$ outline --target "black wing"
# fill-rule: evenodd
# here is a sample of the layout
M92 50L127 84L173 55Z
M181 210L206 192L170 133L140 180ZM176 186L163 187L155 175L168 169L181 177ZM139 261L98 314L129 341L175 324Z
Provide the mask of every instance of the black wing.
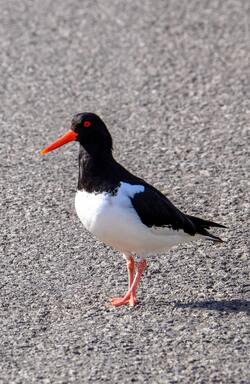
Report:
M174 230L181 230L193 236L197 233L206 236L216 241L223 241L218 237L213 235L206 230L212 227L219 227L226 228L225 226L211 221L203 220L203 219L185 214L172 204L170 200L154 187L147 183L142 179L132 174L119 164L116 162L116 171L118 171L119 180L136 185L143 185L145 189L144 192L136 193L133 198L130 198L133 206L141 220L146 226L151 227L153 226L160 227L168 226Z
M219 238L210 234L206 229L212 227L224 227L222 225L195 217L187 215L183 213L170 202L163 194L153 187L147 184L143 184L145 188L144 192L135 194L131 201L133 206L143 223L144 224L149 227L155 226L160 227L168 226L174 230L183 230L187 233L193 236L197 233L211 237L215 240L220 240Z
M144 224L149 227L155 226L158 227L168 226L174 230L178 230L182 229L191 235L193 235L197 232L195 226L191 220L177 208L162 194L154 188L148 185L144 185L145 189L144 192L136 193L131 200L133 206L140 218L143 223Z

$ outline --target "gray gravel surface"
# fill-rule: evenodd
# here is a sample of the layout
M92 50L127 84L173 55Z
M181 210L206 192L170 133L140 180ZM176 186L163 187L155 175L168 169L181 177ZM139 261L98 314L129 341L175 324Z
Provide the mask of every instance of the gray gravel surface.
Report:
M249 127L250 93L249 30L250 1L246 0L144 0L98 0L36 0L8 1L2 0L0 16L1 104L1 227L0 290L1 300L0 383L249 383L249 272L247 220L249 206L247 198L247 131ZM127 167L163 191L175 204L186 212L226 224L230 228L214 232L226 239L224 244L198 243L178 247L163 255L151 258L139 292L139 305L135 308L111 308L107 299L111 296L124 293L127 285L126 266L119 254L97 241L84 230L74 211L74 195L77 179L77 144L70 144L42 158L37 151L56 138L68 128L73 113L87 110L100 114L110 128L115 141L115 156Z

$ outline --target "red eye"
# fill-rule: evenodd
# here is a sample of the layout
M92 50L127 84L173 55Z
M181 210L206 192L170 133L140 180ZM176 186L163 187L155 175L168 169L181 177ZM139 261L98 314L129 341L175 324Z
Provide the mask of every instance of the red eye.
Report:
M90 127L91 126L91 122L90 121L86 121L83 123L84 127Z

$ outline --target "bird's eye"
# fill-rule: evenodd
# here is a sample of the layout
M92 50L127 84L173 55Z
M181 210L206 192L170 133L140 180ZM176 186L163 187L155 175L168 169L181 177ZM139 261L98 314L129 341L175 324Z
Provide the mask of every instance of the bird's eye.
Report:
M83 127L90 127L91 126L91 122L89 121L84 121L83 125L85 126Z

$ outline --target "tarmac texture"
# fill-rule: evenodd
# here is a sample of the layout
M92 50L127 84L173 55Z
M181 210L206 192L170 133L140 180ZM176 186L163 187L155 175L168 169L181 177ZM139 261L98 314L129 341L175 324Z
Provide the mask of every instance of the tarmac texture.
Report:
M249 37L250 2L246 0L144 0L98 0L42 0L2 1L0 14L1 176L0 341L0 384L53 383L57 384L80 383L250 383L249 354L249 323L250 299L248 242L249 236L249 175L247 164L249 157L250 85ZM127 287L126 265L121 255L97 241L84 230L74 210L74 195L76 191L78 144L72 143L44 157L39 156L39 151L69 128L72 114L89 110L99 114L107 124L113 136L115 157L132 171L160 189L184 212L220 222L229 229L213 231L226 241L216 246L209 242L199 242L177 247L167 253L148 259L149 264L138 293L139 304L134 308L111 308L108 297L124 294Z

